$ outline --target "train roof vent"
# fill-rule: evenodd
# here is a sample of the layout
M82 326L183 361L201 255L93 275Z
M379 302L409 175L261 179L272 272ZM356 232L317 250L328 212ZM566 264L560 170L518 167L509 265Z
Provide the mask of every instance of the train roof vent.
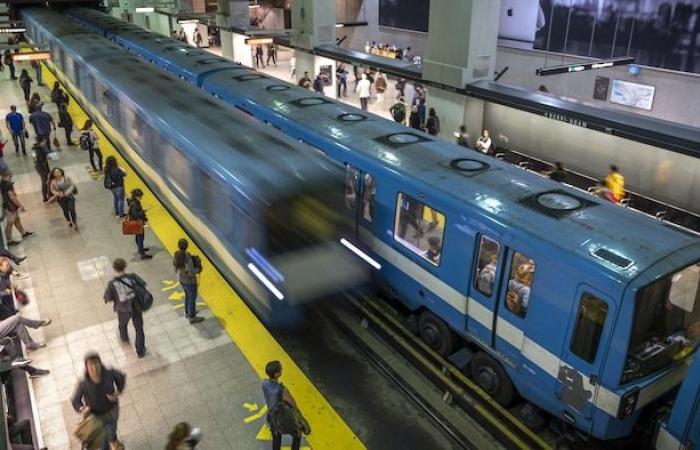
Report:
M243 74L245 75L240 75L232 77L235 80L240 82L244 82L269 78L265 76L260 74Z
M449 166L454 170L464 173L469 174L473 174L482 172L490 168L489 164L485 162L473 159L465 158L458 158L460 159L455 159L449 162Z
M596 205L596 203L584 198L572 194L566 191L557 189L524 197L518 202L525 206L536 211L554 218L558 219L562 218L575 211L592 206Z
M368 117L361 114L355 113L345 113L340 115L336 118L339 122L350 123L360 122L368 119Z
M592 255L607 262L608 263L622 269L626 269L630 267L633 263L633 261L612 251L605 248L601 247L592 252Z
M405 146L428 141L429 139L420 135L410 132L401 132L397 133L394 133L376 138L375 140L383 144L393 147L397 148Z
M269 85L271 86L267 86L265 89L269 91L285 91L289 89L290 89L290 87L285 85Z
M225 63L226 61L221 59L213 58L207 58L196 61L195 64L200 65L208 65L212 64Z
M330 101L323 97L307 97L305 98L301 98L290 102L290 104L294 105L298 107L307 107L314 106L331 103Z

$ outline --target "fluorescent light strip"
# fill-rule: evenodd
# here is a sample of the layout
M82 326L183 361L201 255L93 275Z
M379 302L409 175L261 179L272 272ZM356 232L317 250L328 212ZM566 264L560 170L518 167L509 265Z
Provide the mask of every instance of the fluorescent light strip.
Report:
M136 7L135 10L135 12L140 13L150 13L155 11L154 7Z
M344 238L341 238L340 242L343 245L365 261L373 267L378 270L383 266L375 260L355 246Z
M266 278L264 274L253 264L249 262L248 267L251 272L272 292L278 300L283 300L284 296L274 285L270 280Z

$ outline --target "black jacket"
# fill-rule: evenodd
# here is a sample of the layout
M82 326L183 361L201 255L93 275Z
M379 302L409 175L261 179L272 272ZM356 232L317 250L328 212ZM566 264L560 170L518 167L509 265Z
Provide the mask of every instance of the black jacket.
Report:
M99 416L107 413L118 406L118 402L114 402L108 399L107 395L124 390L126 383L126 374L114 369L109 369L103 366L101 380L99 384L93 383L86 374L77 387L72 397L71 402L73 407L77 412L84 405L89 407L92 413Z
M135 220L143 220L145 223L148 220L145 211L142 206L140 201L132 198L128 200L128 209L127 214L130 219Z

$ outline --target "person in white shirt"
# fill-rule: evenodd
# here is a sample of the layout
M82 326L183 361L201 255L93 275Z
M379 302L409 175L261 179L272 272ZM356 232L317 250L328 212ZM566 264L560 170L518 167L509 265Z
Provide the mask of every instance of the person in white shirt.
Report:
M369 100L371 96L371 84L366 75L367 74L362 74L361 79L357 86L357 89L361 104L361 109L367 111L368 107Z
M492 143L489 132L488 130L484 130L482 136L479 137L475 145L476 149L485 154L489 153Z

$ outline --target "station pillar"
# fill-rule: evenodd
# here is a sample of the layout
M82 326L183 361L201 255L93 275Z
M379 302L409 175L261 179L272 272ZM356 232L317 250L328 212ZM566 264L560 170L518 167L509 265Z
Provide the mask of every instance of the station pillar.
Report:
M312 81L321 70L327 71L331 85L325 87L325 94L336 99L337 93L335 75L335 62L330 59L314 55L310 52L317 46L327 44L335 44L336 34L336 0L295 0L292 4L292 29L291 44L296 48L295 52L296 66L295 64L296 81L303 77L304 72L308 72Z
M427 50L423 62L423 79L447 86L443 88L428 85L427 106L435 108L441 123L440 137L453 140L452 135L461 125L465 125L473 143L481 132L483 117L483 101L480 115L478 102L467 104L470 100L449 88L462 89L469 82L486 79L493 79L495 68L498 33L498 26L501 10L501 0L442 0L430 2L429 30Z
M222 56L250 66L252 62L252 57L250 53L250 46L244 43L246 36L231 30L245 31L250 28L249 4L248 0L218 0L216 20L220 31L220 36L222 52Z

